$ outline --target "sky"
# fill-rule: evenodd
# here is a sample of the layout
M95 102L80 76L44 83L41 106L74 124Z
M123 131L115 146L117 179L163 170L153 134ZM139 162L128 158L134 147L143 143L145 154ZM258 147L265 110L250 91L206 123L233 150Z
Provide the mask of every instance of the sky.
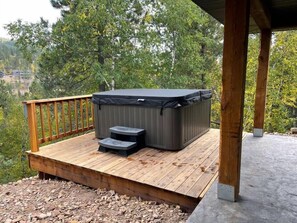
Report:
M13 22L19 19L28 22L38 22L41 16L42 17L52 23L56 22L60 15L60 11L52 7L49 0L0 0L0 37L8 38L9 39L10 37L6 31L3 26L6 24Z

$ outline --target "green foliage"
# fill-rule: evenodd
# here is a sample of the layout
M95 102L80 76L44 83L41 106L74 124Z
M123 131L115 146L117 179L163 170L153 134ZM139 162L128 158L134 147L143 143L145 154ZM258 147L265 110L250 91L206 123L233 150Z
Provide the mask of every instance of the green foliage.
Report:
M167 66L163 66L168 70L162 73L161 87L178 88L205 88L210 85L208 73L217 65L216 61L222 50L222 46L221 42L222 38L222 27L213 19L197 7L190 1L164 1L166 7L165 12L162 16L162 22L165 26L167 31L166 36L168 50L165 54L164 60Z
M265 119L265 131L272 132L286 132L293 126L297 124L297 118L296 114L297 108L297 79L296 75L297 69L297 31L290 31L288 32L279 32L274 34L271 48L267 90L266 110ZM244 130L251 131L253 127L254 105L256 86L256 77L257 71L260 39L258 35L252 35L249 39L249 45L246 88L245 99Z
M14 181L33 174L34 172L29 169L27 160L26 155L24 149L28 149L28 135L27 133L28 129L23 115L23 111L21 103L13 97L11 92L11 88L2 81L0 83L0 151L0 184L9 182Z
M51 27L43 19L37 24L24 24L19 21L6 27L28 59L38 51L42 52L39 57L39 71L37 77L47 96L62 96L83 93L90 93L98 90L99 84L104 83L110 88L110 83L114 78L117 88L161 87L166 88L204 88L209 84L208 73L216 64L216 59L221 50L221 28L218 23L203 12L190 1L175 1L171 0L157 1L144 0L140 1L104 1L100 0L92 1L81 0L71 1L53 0L52 5L57 8L64 8L63 17Z
M3 39L1 40L0 41L0 71L4 72L6 74L11 74L12 70L16 70L31 71L32 65L25 59L23 57L20 51L18 50L13 41L10 41Z
M255 35L250 35L249 38L248 50L247 71L246 77L245 96L245 101L243 125L244 130L247 131L251 132L253 130L254 110L255 99L256 87L256 81L258 65L258 58L260 46L260 38L259 34Z
M295 113L297 108L297 78L296 74L297 70L297 31L291 31L289 32L280 32L275 34L274 37L275 41L271 51L269 76L268 85L266 120L265 127L267 131L285 132L296 123L297 118Z

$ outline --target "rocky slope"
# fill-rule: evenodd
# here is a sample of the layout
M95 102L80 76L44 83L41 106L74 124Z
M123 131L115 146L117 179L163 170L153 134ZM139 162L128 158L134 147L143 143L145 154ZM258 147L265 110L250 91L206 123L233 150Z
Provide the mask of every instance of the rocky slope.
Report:
M68 222L72 223L97 222L162 222L173 222L171 223L185 222L190 214L182 212L179 206L160 204L150 201L143 201L139 198L120 195L113 191L101 190L102 189L95 190L72 182L51 180L40 180L36 177L24 179L17 182L0 185L0 222L18 222L22 223L29 222L53 222L57 223Z

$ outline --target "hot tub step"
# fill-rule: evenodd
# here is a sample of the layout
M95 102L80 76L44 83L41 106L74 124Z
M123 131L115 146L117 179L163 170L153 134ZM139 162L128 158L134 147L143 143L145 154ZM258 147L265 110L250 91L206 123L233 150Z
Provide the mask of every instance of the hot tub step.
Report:
M141 135L145 133L145 130L143 129L138 128L134 128L122 126L115 126L110 128L110 132L113 133L123 135L133 136L137 136Z
M102 140L100 140L99 144L105 147L112 149L123 150L127 150L137 146L137 143L135 142L123 141L110 138L106 138Z
M99 145L100 145L98 150L102 152L114 152L118 154L123 156L127 156L139 150L139 148L136 142L123 141L115 139L110 138L106 138L104 139L99 141Z
M145 146L145 131L144 129L134 128L122 126L115 126L110 128L110 138L122 141L136 142L138 147L142 148L143 147Z

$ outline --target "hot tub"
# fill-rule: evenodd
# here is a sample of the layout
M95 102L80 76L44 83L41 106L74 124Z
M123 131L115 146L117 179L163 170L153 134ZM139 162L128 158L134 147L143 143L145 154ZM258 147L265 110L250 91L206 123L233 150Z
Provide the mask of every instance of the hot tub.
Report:
M210 123L211 95L211 90L175 89L124 89L119 90L94 93L92 99L94 104L95 122L95 133L97 138L102 139L110 136L109 128L115 126L124 126L145 129L145 140L146 146L167 150L178 150L182 149L210 129Z

